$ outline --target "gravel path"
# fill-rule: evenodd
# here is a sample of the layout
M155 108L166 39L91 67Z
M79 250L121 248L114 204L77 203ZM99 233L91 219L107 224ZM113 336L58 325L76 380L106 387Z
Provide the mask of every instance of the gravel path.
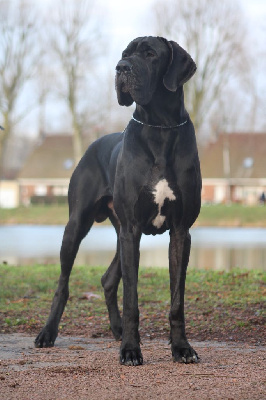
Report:
M240 344L209 342L199 342L191 341L201 358L201 363L194 365L174 364L171 359L170 347L165 340L144 340L142 347L145 365L138 367L129 367L121 366L118 361L119 344L113 340L71 337L59 337L56 342L56 347L49 349L33 349L33 337L22 334L1 334L0 339L0 400L7 400L53 400L72 400L153 399L182 399L187 400L194 399L261 400L266 398L266 392L263 382L265 375L265 347Z

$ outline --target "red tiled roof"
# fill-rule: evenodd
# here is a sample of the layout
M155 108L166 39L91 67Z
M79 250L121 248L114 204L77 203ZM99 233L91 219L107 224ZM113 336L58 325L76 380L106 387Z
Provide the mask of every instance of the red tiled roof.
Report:
M24 166L19 174L18 178L70 178L74 168L66 169L65 164L66 160L73 160L72 136L63 135L52 135L46 137L41 145L35 149L26 162Z
M224 148L228 148L230 164L230 178L266 178L266 133L229 133L219 135L218 140L215 142L210 144L202 152L200 156L202 175L203 178L225 178L223 162L223 154Z
M230 134L221 134L216 142L210 144L201 152L200 156L202 175L203 178L225 178L223 163L223 148L228 145L230 164L230 178L266 178L266 133L232 133ZM66 169L64 164L66 160L73 160L73 156L72 137L65 135L52 135L46 137L42 144L31 154L19 175L19 178L70 178L75 166L70 169ZM253 166L246 168L243 161L247 159L253 159Z

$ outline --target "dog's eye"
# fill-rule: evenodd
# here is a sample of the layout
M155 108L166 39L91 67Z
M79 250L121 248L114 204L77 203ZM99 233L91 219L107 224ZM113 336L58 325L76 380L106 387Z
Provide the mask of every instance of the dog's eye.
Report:
M157 55L155 53L149 50L149 51L146 52L146 57L151 58L155 57Z
M122 58L124 58L128 57L128 53L124 52L122 54Z

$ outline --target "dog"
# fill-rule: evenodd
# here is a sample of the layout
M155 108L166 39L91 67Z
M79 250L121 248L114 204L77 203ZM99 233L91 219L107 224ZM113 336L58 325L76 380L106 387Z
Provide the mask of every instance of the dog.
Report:
M194 128L184 104L183 85L192 77L196 70L196 66L190 55L176 43L161 37L141 37L132 41L124 51L116 67L116 88L118 103L122 106L129 106L135 101L136 109L124 132L106 135L92 143L79 163L71 177L68 196L70 217L65 229L60 253L61 273L49 316L46 324L35 340L35 347L48 347L53 346L58 333L58 326L69 295L68 283L72 267L82 239L86 236L94 222L102 222L109 218L117 232L117 250L112 262L101 281L103 287L113 335L118 340L122 339L120 349L120 363L124 365L141 365L143 361L140 345L138 297L137 289L140 239L142 234L151 235L161 234L170 230L169 263L171 302L169 318L170 322L170 340L173 359L176 362L193 363L198 361L199 357L187 340L185 330L184 301L185 281L191 243L189 229L195 221L200 211L201 203L201 173ZM121 319L117 301L117 291L121 276L123 281L123 315Z

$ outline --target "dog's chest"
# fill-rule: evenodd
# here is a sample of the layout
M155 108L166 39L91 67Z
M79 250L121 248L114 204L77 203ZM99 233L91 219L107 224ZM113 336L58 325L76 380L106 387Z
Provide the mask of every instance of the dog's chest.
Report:
M176 185L173 185L173 181L164 176L156 177L152 176L143 187L139 195L137 203L135 205L135 217L141 226L144 233L147 234L156 234L161 233L170 228L172 221L175 220L180 208L180 196L176 187Z
M125 180L127 187L127 192L135 188L136 197L131 197L128 203L129 207L133 206L134 210L134 222L141 226L143 232L147 234L159 234L164 232L179 221L182 213L182 198L178 183L177 177L179 172L176 167L177 161L177 154L175 150L175 144L177 137L166 132L163 134L160 132L151 132L151 135L146 135L134 137L135 140L130 140L131 147L127 146L128 154L138 154L138 158L132 158L131 167L127 169L125 176ZM132 139L130 135L128 139Z
M173 191L170 187L168 181L164 178L159 181L154 187L152 191L152 192L154 199L154 203L157 205L158 209L158 213L154 219L152 221L153 226L158 229L160 229L164 223L166 218L166 216L162 214L162 209L164 205L166 200L171 201L177 200L176 199L176 197Z

